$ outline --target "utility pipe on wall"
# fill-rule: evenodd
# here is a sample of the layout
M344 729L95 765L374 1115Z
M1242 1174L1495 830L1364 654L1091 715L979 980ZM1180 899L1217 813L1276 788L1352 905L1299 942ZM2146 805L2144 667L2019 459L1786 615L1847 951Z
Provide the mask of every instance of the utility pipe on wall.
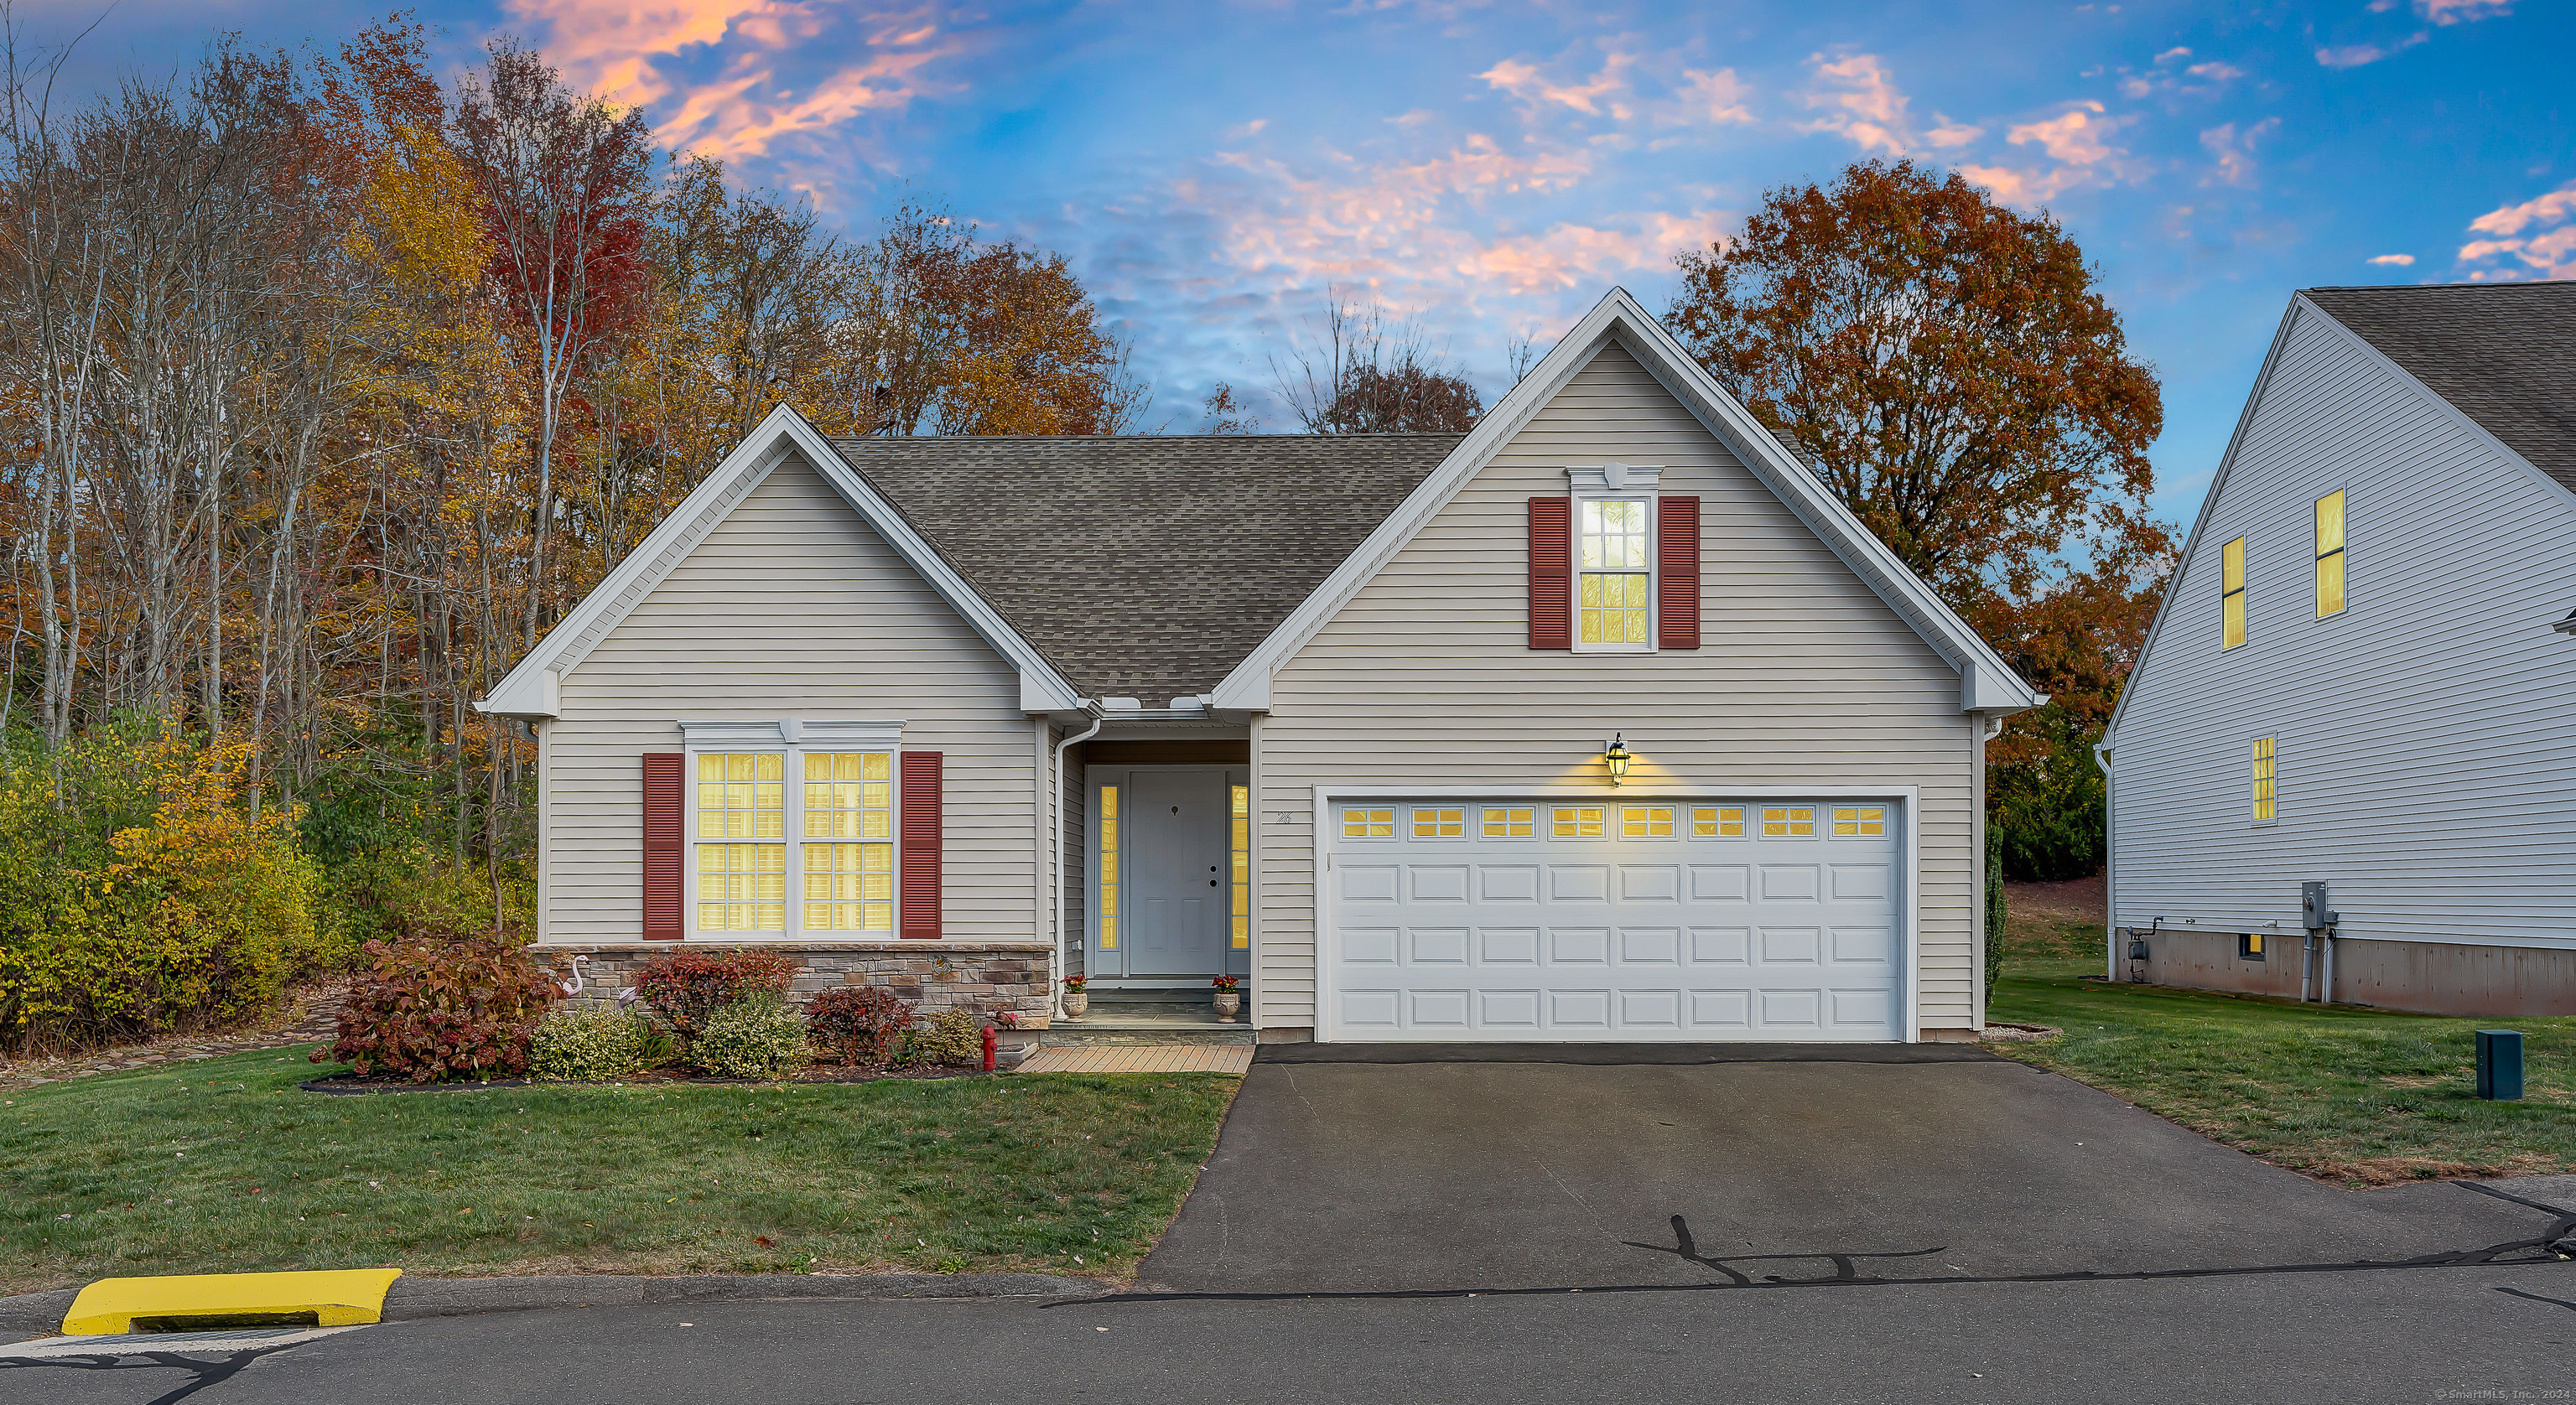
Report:
M2105 959L2105 980L2117 982L2120 975L2120 933L2116 923L2116 783L2109 760L2108 744L2095 743L2091 750L2095 763L2105 779L2105 926L2106 936Z

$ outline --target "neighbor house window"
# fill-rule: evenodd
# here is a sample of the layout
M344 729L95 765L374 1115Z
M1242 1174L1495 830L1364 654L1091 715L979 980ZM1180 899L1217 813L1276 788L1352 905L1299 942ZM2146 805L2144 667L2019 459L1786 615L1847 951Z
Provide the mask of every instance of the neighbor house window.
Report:
M1552 808L1551 833L1556 838L1604 837L1604 811L1603 807L1570 806Z
M1884 836L1885 832L1885 807L1871 806L1854 807L1834 807L1831 833L1836 838Z
M2346 607L2345 525L2345 493L2339 490L2316 501L2315 508L2315 588L2317 618L2322 618L2341 613Z
M2253 818L2257 821L2270 821L2277 818L2277 777L2274 737L2255 739L2252 745L2252 802Z
M697 829L698 927L703 932L784 932L786 925L785 754L765 753L701 753L698 757Z
M1098 949L1105 952L1118 950L1119 895L1121 880L1120 858L1121 842L1118 786L1105 784L1099 790L1100 823Z
M1417 807L1413 812L1413 836L1417 838L1447 838L1464 837L1464 810L1459 808L1439 808Z
M1745 813L1742 807L1726 806L1722 807L1696 807L1691 812L1692 835L1696 838L1742 837L1746 834Z
M1230 943L1234 950L1248 950L1249 902L1249 856L1250 846L1249 823L1249 787L1242 785L1231 786L1230 803Z
M2247 636L2246 599L2245 538L2239 537L2227 543L2223 549L2222 649L2231 649L2244 643Z
M1815 837L1815 813L1813 807L1767 807L1762 810L1762 837Z
M1482 835L1488 838L1521 838L1535 836L1534 807L1485 807L1482 818Z
M893 755L890 751L844 752L805 752L804 758L803 926L814 931L891 933L894 929L895 873Z
M1649 540L1651 532L1649 500L1644 498L1586 498L1579 500L1578 539L1578 643L1583 647L1613 650L1647 650L1652 648L1652 587Z
M1621 833L1624 838L1652 838L1675 837L1675 810L1668 806L1629 806L1621 808Z

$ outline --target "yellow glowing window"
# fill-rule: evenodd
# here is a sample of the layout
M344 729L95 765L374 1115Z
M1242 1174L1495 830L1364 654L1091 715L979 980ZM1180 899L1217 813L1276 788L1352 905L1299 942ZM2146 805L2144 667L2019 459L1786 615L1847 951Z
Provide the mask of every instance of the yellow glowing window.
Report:
M1413 835L1417 838L1447 838L1464 836L1463 809L1416 807L1413 812Z
M1693 837L1702 838L1725 837L1743 837L1746 832L1743 807L1694 807L1691 812L1691 830Z
M1396 834L1393 808L1346 807L1343 813L1343 838L1392 838Z
M2274 737L2257 738L2252 745L2252 798L2253 818L2259 822L2277 819L2277 776Z
M1762 811L1762 837L1813 837L1815 833L1814 811L1812 807L1765 807Z
M705 753L698 756L698 837L702 839L784 839L785 757L777 753Z
M1113 951L1118 948L1118 929L1120 870L1119 792L1117 786L1104 784L1099 789L1100 824L1098 950Z
M1648 502L1643 499L1583 499L1579 532L1579 639L1583 644L1642 648L1650 644L1651 586L1648 551Z
M1860 807L1836 807L1833 811L1832 834L1836 837L1860 837L1881 836L1885 834L1885 807L1864 806Z
M1650 838L1671 837L1675 835L1675 810L1668 806L1628 806L1621 808L1621 834L1627 838Z
M810 839L892 840L894 833L893 757L891 752L809 753L804 756L804 836Z
M698 845L698 928L703 932L784 932L786 906L786 846L782 843L720 843Z
M2344 491L2338 490L2315 503L2315 571L2316 615L2320 618L2338 614L2346 608L2346 569L2345 564L2346 520Z
M1250 893L1249 874L1249 791L1247 786L1231 786L1230 807L1230 945L1234 950L1248 950Z
M803 846L804 928L817 931L890 932L894 929L895 873L893 843L808 843Z
M2231 649L2244 643L2247 636L2246 599L2245 539L2241 536L2227 543L2222 551L2222 649Z
M1482 832L1484 837L1491 838L1533 837L1535 833L1535 810L1530 807L1486 807L1482 814Z
M1554 838L1604 837L1604 807L1553 807L1551 815L1551 827Z
M2241 934L2241 955L2254 959L2261 959L2264 953L2264 934L2258 932Z

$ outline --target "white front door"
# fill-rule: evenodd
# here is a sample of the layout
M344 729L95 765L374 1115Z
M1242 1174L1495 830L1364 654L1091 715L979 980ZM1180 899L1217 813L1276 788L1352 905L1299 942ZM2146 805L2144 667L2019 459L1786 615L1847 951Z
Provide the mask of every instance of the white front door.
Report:
M1645 796L1612 800L1333 800L1324 818L1327 882L1323 1039L1499 1041L1893 1041L1902 1037L1906 967L1903 805L1895 799L1692 799Z
M1131 977L1208 977L1225 969L1226 907L1225 865L1228 859L1227 774L1220 770L1139 768L1127 774L1122 803L1121 905L1123 909L1121 956L1115 974Z

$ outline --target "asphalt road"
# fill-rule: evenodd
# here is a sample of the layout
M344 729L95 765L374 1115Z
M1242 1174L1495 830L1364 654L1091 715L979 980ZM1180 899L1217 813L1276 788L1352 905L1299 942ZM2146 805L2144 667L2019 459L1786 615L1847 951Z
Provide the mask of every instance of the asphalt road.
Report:
M2446 1183L2353 1194L2262 1165L2065 1080L1988 1058L1769 1050L1710 1061L1707 1051L1351 1062L1345 1053L1257 1063L1197 1190L1134 1293L1084 1300L737 1302L526 1311L373 1326L247 1357L0 1368L0 1401L89 1402L813 1402L818 1405L1062 1398L1125 1402L1502 1402L1592 1400L2127 1402L2576 1400L2576 1266L2541 1246L2576 1227L2574 1215Z

